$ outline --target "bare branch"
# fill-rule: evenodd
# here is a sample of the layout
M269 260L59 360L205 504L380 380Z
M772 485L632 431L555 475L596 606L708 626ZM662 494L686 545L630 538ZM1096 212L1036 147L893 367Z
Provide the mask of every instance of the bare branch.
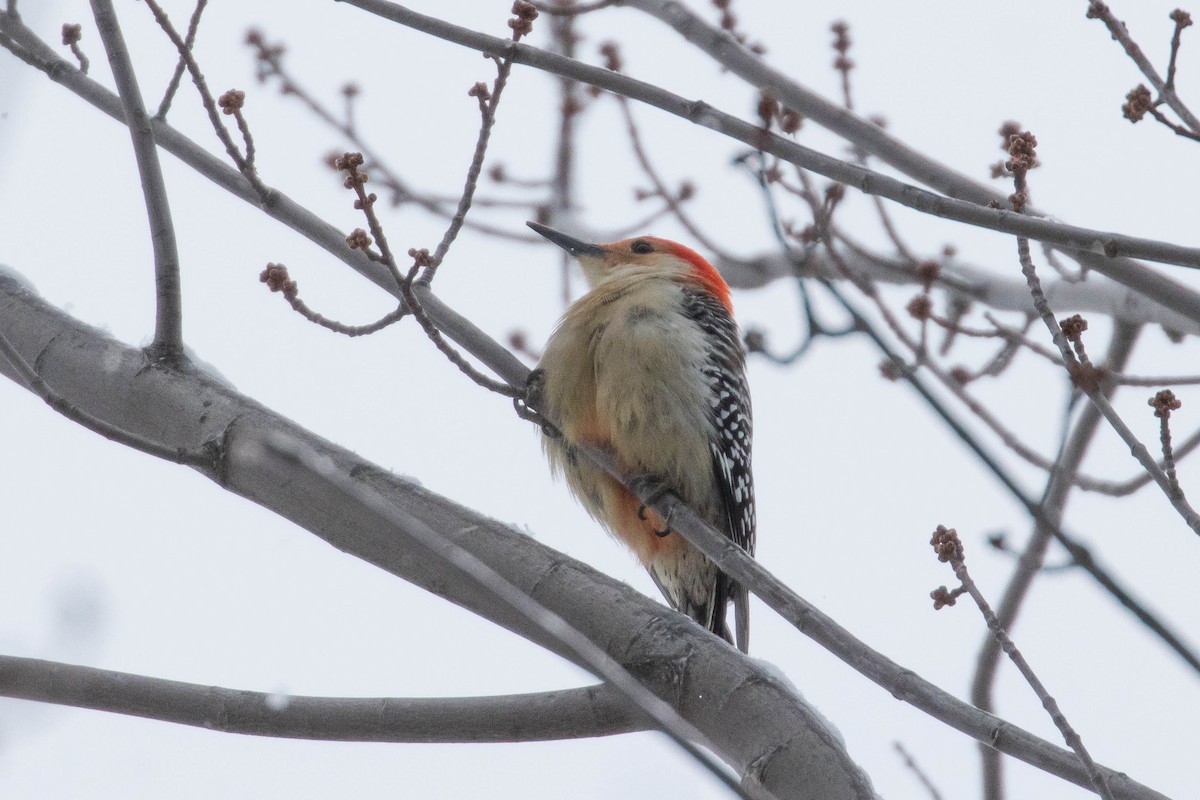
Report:
M79 46L79 42L82 35L82 26L79 24L64 24L62 28L62 40L64 45L68 46L78 62L80 71L87 75L90 67L90 61Z
M770 133L723 112L702 101L689 101L655 86L538 49L472 31L382 0L343 0L348 5L356 6L379 16L447 40L560 75L567 76L650 105L870 195L878 195L921 212L975 226L1044 241L1111 261L1120 256L1135 257L1183 266L1200 267L1200 248L1193 248L1032 218L930 192L878 173L820 153ZM1164 293L1150 296L1176 310L1187 308L1200 320L1200 296L1183 289L1197 302L1194 307ZM1119 274L1131 268L1118 264L1105 271ZM642 6L651 0L628 0L629 6ZM661 0L674 11L682 8L679 4ZM1089 260L1089 266L1101 270Z
M208 87L206 80L192 54L190 47L180 35L156 0L146 0L146 4L162 29L175 46L189 72L196 87L215 133L233 162L255 190L260 203L267 204L271 199L271 192L261 181L252 163L253 156L250 141L246 141L248 152L244 155L240 152L221 120L216 101ZM248 134L243 118L237 120L244 136ZM160 125L166 123L156 120Z
M1117 41L1158 93L1160 97L1185 123L1192 132L1200 132L1200 118L1196 117L1177 95L1174 88L1174 64L1178 46L1178 39L1181 29L1177 23L1172 44L1170 81L1165 81L1129 33L1124 23L1117 19L1106 3L1090 0L1087 12L1087 17L1100 19L1108 29L1113 39Z
M151 357L174 365L183 360L182 309L178 251L166 188L158 158L154 134L111 0L91 0L94 17L122 100L143 189L153 245L156 292L156 319L153 343L149 349Z
M1056 701L1050 694L1001 624L967 569L962 546L955 531L939 525L932 542L938 553L939 560L950 563L955 575L974 601L992 634L1039 699L1065 740L1076 754L1088 774L1092 784L1098 794L1106 800L1113 800L1113 795L1082 740L1061 711Z
M899 741L893 743L893 747L901 757L906 767L916 776L918 780L928 793L931 800L942 800L942 796L936 787L907 750Z
M556 639L442 566L441 561L402 544L387 522L363 508L352 506L310 471L281 474L261 458L265 436L288 436L301 450L319 453L385 503L437 531L440 539L472 553L542 606L550 608L591 641L600 642L637 670L637 677L705 733L720 755L751 784L761 783L776 796L819 799L833 786L845 787L831 796L861 799L866 780L819 717L771 674L686 618L623 584L540 544L531 537L459 506L300 428L226 386L198 374L145 370L141 352L118 343L50 306L8 276L0 275L0 328L13 335L16 349L39 348L41 365L71 386L63 392L83 407L101 409L112 422L140 433L144 428L160 429L184 440L220 441L219 465L203 472L225 489L279 513L338 548L462 606L566 657L571 655ZM136 407L107 401L111 395L126 396L131 386L156 410L152 418ZM692 692L687 687L725 687L722 691ZM758 769L766 753L770 769ZM1131 796L1159 797L1144 790Z
M747 792L709 751L716 752L718 748L705 734L686 720L672 707L641 684L616 660L555 613L539 603L473 554L449 541L415 517L383 499L334 467L333 463L282 435L263 439L261 456L267 463L267 467L292 479L302 474L323 484L323 488L367 515L375 515L385 522L388 530L397 535L406 548L418 550L449 568L449 573L460 575L482 592L485 600L522 617L559 644L558 649L600 678L657 728L663 732L713 776L740 798L776 798L770 790Z
M438 698L370 698L314 697L229 689L21 657L0 656L0 696L86 708L192 726L225 733L314 740L424 743L541 741L611 735L645 729L625 700L605 685L540 693L484 697Z
M999 743L999 746L1005 746L1012 729L985 717L975 718L979 725L979 734ZM342 254L341 258L349 263L353 263L356 269L361 269L375 280L377 275L382 272L382 268L358 258ZM311 221L305 219L295 207L289 206L285 207L283 213L273 206L267 211L280 218L289 219L291 224ZM897 681L890 688L899 695L908 695L911 684L911 675L900 670L891 674L897 677ZM218 180L228 182L228 186L240 196L245 196L245 181L237 180L229 182L227 176L220 170L215 170L212 174L218 176ZM519 364L515 367L505 362L500 367L492 366L507 378L514 375L514 384L516 378L523 376L524 370ZM326 240L319 224L301 227L305 234L316 241L325 242ZM460 330L470 336L469 323L464 324ZM422 299L423 304L428 308L436 307L428 300ZM492 365L497 362L484 358L485 363ZM337 234L336 241L340 244L341 237ZM438 316L441 312L431 312ZM446 329L443 322L442 327ZM76 84L82 86L86 84Z
M186 68L186 61L181 57L177 62L176 66L155 116L156 119L165 120L171 104L180 84L182 76ZM203 13L207 5L207 0L197 0L187 31L184 42L189 51L193 48L198 31L198 27Z
M835 133L916 181L948 196L983 206L996 203L1003 205L1007 200L1000 192L952 169L893 137L880 127L827 100L766 63L753 52L744 48L725 33L711 26L684 5L670 0L626 0L625 5L641 10L665 22L687 40L708 54L717 62L755 87L768 93L805 118ZM1194 320L1200 320L1200 294L1181 283L1171 280L1124 256L1143 257L1137 252L1085 246L1072 250L1068 244L1068 255L1087 268L1095 270ZM1030 235L1034 239L1061 245L1066 242ZM1039 216L1044 213L1031 207L1028 213ZM859 187L852 181L841 181Z
M1145 446L1133 433L1113 408L1098 386L1090 377L1096 370L1088 361L1077 358L1048 305L1030 255L1028 240L1019 236L1017 240L1019 258L1036 306L1042 319L1063 356L1064 361L1075 385L1088 396L1121 439L1128 445L1133 456L1161 488L1168 499L1184 521L1196 534L1200 535L1200 516L1171 484L1169 477L1153 458Z

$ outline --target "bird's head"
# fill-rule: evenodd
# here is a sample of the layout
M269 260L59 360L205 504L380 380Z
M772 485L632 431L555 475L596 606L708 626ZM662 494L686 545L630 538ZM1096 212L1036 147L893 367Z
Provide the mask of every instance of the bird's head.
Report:
M714 267L694 250L673 241L651 236L641 236L606 244L588 243L546 226L533 222L526 222L529 227L563 249L579 261L590 287L594 288L611 278L634 271L649 275L664 274L676 280L696 284L710 292L733 313L729 287Z

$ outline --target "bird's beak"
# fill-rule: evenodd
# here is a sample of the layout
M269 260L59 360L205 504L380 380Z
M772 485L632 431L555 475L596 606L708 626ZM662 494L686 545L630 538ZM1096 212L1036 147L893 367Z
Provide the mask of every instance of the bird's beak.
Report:
M534 222L526 222L527 226L563 249L576 258L586 256L601 258L606 253L601 245L587 243L544 225Z

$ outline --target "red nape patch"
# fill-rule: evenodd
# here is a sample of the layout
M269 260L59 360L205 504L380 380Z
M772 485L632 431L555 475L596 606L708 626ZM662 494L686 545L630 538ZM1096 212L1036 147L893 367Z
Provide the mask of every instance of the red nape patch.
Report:
M729 287L719 273L710 263L694 250L675 242L648 236L662 246L663 250L691 264L695 271L696 279L721 302L732 316L733 309Z

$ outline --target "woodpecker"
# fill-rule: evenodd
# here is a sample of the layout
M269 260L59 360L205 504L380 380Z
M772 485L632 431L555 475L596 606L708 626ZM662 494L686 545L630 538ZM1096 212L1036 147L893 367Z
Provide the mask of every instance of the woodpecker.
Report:
M564 475L573 494L600 524L635 553L671 606L733 644L726 620L727 603L735 601L737 648L748 652L749 617L748 594L623 485L579 456L575 449L581 443L611 450L621 471L674 494L751 555L755 552L755 509L751 465L751 405L745 373L745 354L733 316L729 288L718 272L698 253L678 243L647 235L603 245L587 243L531 221L528 226L578 259L591 290L568 308L548 342L530 382L529 403L558 424L558 433L544 436L543 443L553 474Z

